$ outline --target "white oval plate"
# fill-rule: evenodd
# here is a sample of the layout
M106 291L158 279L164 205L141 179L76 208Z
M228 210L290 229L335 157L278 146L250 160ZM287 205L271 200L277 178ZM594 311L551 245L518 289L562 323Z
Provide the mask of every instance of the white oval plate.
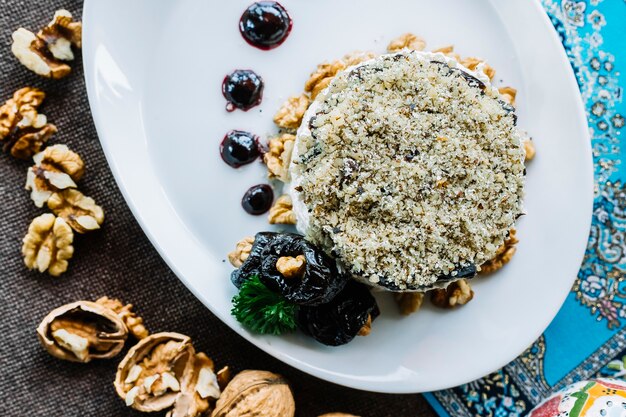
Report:
M251 342L290 365L329 381L371 391L402 393L442 389L476 379L506 364L533 342L553 319L576 277L588 235L592 204L592 160L585 116L575 80L557 35L537 1L485 1L345 0L283 0L294 22L292 33L283 45L267 53L247 45L238 32L238 19L251 0L134 0L87 1L84 10L84 59L87 88L95 122L107 159L129 206L158 251L188 288L218 317ZM325 347L302 335L266 337L248 333L230 315L230 298L236 293L228 278L232 268L223 260L239 238L268 228L265 216L251 217L240 208L240 198L248 187L266 181L263 166L257 163L235 170L222 163L217 149L224 134L231 129L249 130L263 136L276 131L271 118L285 97L300 93L309 73L322 61L337 58L355 49L383 51L390 39L408 31L422 35L432 48L454 43L459 54L484 57L497 71L496 80L517 87L519 124L533 135L539 152L528 168L526 215L519 223L520 249L511 263L492 277L474 280L475 300L456 311L440 311L427 306L413 316L400 318L390 297L379 296L383 315L374 323L372 334L337 348ZM263 104L247 112L227 113L220 88L224 75L236 68L253 68L266 82Z

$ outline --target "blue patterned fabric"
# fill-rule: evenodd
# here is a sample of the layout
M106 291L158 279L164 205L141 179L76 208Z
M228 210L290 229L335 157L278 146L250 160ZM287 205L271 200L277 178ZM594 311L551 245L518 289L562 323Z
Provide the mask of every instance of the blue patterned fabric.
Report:
M575 73L587 111L595 168L595 199L592 225L586 255L573 288L561 310L544 334L518 358L498 371L476 381L452 389L426 394L426 398L441 416L462 417L516 417L525 415L549 393L573 382L598 376L626 379L626 166L622 165L626 152L626 144L621 136L625 122L626 108L623 96L626 85L626 0L541 0L560 36Z

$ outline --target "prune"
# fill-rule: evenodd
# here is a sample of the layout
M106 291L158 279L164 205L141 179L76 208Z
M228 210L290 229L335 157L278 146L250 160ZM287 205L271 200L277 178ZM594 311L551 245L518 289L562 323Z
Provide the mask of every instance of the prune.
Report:
M240 268L234 270L231 274L231 282L239 289L242 283L253 275L260 275L261 261L261 256L262 252L269 242L273 240L278 234L273 232L260 232L255 235L255 239L249 256Z
M461 278L467 278L465 279L473 278L477 272L475 264L469 264L464 266L460 266L452 272L452 273L440 276L437 280L437 282L442 282L460 279Z
M335 298L328 303L315 306L301 306L297 315L297 324L301 330L323 344L331 346L338 346L350 342L369 320L373 321L380 313L375 299L371 294L367 286L351 280Z
M316 305L330 301L346 284L348 277L338 271L335 261L314 245L306 240L300 235L285 232L269 242L262 253L261 280L267 287L282 294L287 300L300 305ZM296 257L303 254L305 258L304 273L301 277L286 278L277 270L276 263L280 257Z

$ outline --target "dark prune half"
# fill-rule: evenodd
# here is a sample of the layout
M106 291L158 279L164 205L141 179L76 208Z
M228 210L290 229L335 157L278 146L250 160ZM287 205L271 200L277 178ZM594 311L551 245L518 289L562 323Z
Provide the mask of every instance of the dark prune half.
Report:
M314 245L306 240L301 235L284 232L268 243L262 254L261 280L267 287L282 294L288 301L302 305L315 305L328 302L343 288L349 277L339 272L335 261ZM301 277L294 277L286 278L277 270L276 263L280 257L296 257L303 254L305 258L304 272Z
M238 288L240 288L241 284L253 275L260 275L262 252L270 241L272 241L279 234L272 232L260 232L255 235L255 239L249 256L239 269L234 270L231 274L231 282Z
M380 313L378 306L368 287L364 285L351 280L346 284L344 288L333 300L328 303L316 306L302 306L297 313L297 326L304 332L323 344L331 346L338 346L350 342L368 322L372 322Z
M438 278L436 282L442 282L454 280L457 280L461 278L469 279L474 277L478 273L475 265L470 263L470 264L464 266L460 266L449 274L443 275Z

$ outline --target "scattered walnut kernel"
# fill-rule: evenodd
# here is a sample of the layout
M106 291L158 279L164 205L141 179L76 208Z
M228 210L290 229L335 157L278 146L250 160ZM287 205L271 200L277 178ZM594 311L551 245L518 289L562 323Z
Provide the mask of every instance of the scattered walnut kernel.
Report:
M490 66L482 60L478 58L474 57L467 57L460 60L460 63L467 68L473 71L477 69L480 64L483 64L482 70L489 78L491 81L495 75L495 69Z
M231 264L236 268L240 268L250 255L251 250L254 243L254 237L245 237L236 244L236 249L228 254L228 258Z
M195 417L206 416L207 412L210 408L213 400L219 398L221 391L215 374L213 361L204 353L196 353L191 360L191 366L188 366L182 378L180 395L177 398L172 409L166 415L166 417Z
M448 285L448 287L444 289L436 289L431 291L431 300L434 305L441 308L453 308L457 306L466 304L473 299L474 293L466 279L461 279Z
M402 315L409 315L417 311L421 306L423 301L424 295L423 293L413 292L407 292L403 293L394 293L394 299L396 302Z
M303 95L291 97L283 104L274 117L274 123L282 128L289 129L296 129L300 126L303 117L310 103L309 99L304 93Z
M387 49L388 52L396 52L406 48L410 50L423 51L426 47L426 43L424 39L415 35L411 33L406 33L394 39L388 44Z
M82 234L90 231L99 229L104 219L104 213L101 207L95 204L95 201L91 198L84 195L76 189L69 188L64 190L56 192L49 197L47 204L49 209L58 216L62 218L77 232Z
M529 161L533 159L535 157L536 151L534 143L531 138L527 138L523 141L523 145L525 150L525 161Z
M27 159L40 151L42 147L57 130L54 125L47 123L46 116L37 112L37 108L41 105L45 97L45 93L37 88L25 87L15 92L12 98L8 100L0 109L0 141L4 142L3 149L14 157L22 159Z
M56 277L60 275L68 269L68 260L72 257L74 249L72 245L73 241L73 234L72 230L62 218L57 217L50 213L46 213L35 218L30 225L27 234L23 240L22 252L26 266L31 270L36 269L42 273L47 270L49 274Z
M498 88L498 90L503 97L505 101L513 106L515 106L515 102L517 90L515 88L511 87L500 87L502 88Z
M80 22L73 22L71 14L65 10L59 10L55 14L52 22L38 33L37 35L23 28L18 28L13 34L12 52L22 65L39 75L50 78L57 79L67 76L71 71L70 66L63 62L74 58L71 46L81 47L81 36L82 26Z
M55 145L46 148L43 152L36 154L33 158L35 165L28 169L27 174L26 189L31 191L31 198L37 207L42 207L54 192L68 188L76 188L76 183L82 176L84 172L84 164L79 155L69 150L68 146L62 145Z
M372 318L370 314L368 314L367 320L366 322L362 327L357 334L359 336L368 336L371 332Z
M295 402L291 391L287 383L282 376L267 371L247 370L236 375L223 391L215 406L211 417L236 417L257 415L262 409L263 417L295 417Z
M494 272L500 269L511 260L516 251L515 245L520 242L516 237L516 230L514 228L510 230L508 238L505 241L502 246L497 249L495 258L488 261L481 265L481 274L486 274Z
M50 52L56 59L67 61L75 59L71 47L82 48L82 22L74 22L71 13L66 10L58 10L55 14L51 22L37 34L37 37L45 41Z
M349 67L370 59L376 56L373 52L367 52L356 51L345 55L342 59L334 61L330 63L325 63L318 65L317 69L313 72L305 84L304 90L311 93L311 99L314 99L330 82L337 73Z
M269 212L268 219L270 224L296 224L296 217L293 208L291 199L289 195L286 194L281 196L276 200L275 204L271 207Z
M89 301L79 301L59 307L47 315L37 329L37 333L41 343L50 354L60 359L86 363L93 359L103 359L110 358L118 354L122 349L127 336L127 329L123 322L110 309Z
M276 268L280 274L282 274L286 278L291 278L302 277L305 271L306 264L306 260L304 255L299 255L296 257L285 256L279 258L276 263Z
M269 139L269 150L264 154L263 159L268 169L269 178L275 178L283 182L288 182L289 174L288 170L295 141L295 135L285 133Z
M119 299L114 299L104 296L95 301L96 303L105 307L113 311L124 323L132 335L139 340L146 337L150 334L143 324L143 319L136 314L133 310L133 304L128 304L124 305Z
M454 46L452 45L449 45L436 49L431 52L436 53L441 53L449 57L456 59L457 61L461 61L461 57L456 53L454 51Z

